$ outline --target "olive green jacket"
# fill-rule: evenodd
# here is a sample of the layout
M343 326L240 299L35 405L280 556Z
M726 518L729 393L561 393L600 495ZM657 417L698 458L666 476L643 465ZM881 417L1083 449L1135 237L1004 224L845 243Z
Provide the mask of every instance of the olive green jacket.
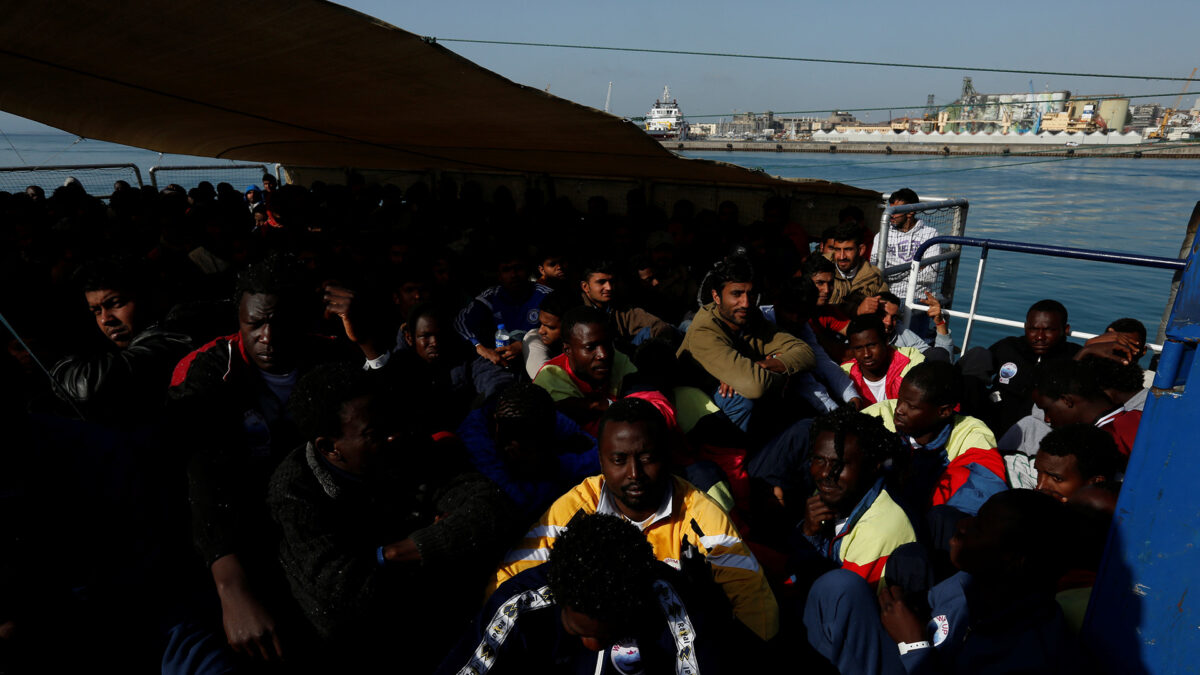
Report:
M701 308L694 318L677 353L681 361L693 363L701 368L710 379L700 385L708 392L715 387L717 381L730 385L737 393L749 399L758 399L769 393L779 391L785 386L788 376L814 367L815 359L812 349L802 340L777 328L754 309L751 320L743 330L735 332L718 316L714 303L709 303ZM787 367L787 374L777 374L759 366L757 362L773 356Z

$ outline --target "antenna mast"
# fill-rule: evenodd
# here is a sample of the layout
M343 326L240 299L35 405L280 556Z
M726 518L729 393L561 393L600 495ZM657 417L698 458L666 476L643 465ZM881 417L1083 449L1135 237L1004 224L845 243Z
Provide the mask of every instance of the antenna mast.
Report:
M610 103L613 83L611 81L608 83L608 87L604 107L605 113L610 112Z

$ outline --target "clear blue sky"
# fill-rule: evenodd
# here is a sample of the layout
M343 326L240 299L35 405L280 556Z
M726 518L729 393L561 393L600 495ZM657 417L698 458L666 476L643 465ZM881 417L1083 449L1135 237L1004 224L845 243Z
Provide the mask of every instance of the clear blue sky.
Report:
M442 37L566 43L1062 71L1158 75L1186 77L1200 61L1195 28L1200 25L1200 3L1190 0L1130 3L1107 0L1050 3L1019 0L1002 3L900 3L878 0L831 2L696 0L690 3L557 0L527 0L517 3L452 0L418 3L383 0L348 0L344 4L415 33ZM957 97L964 75L973 76L976 89L986 93L1027 91L1031 78L1037 91L1066 89L1081 94L1134 94L1180 91L1184 83L921 70L858 66L446 43L446 47L508 78L601 109L609 81L613 82L611 111L622 116L642 116L667 83L686 115L890 106L896 115L921 111L930 92L941 105ZM0 129L10 132L31 131L41 126L0 113ZM887 112L876 112L866 119L883 120ZM1190 107L1196 96L1188 94L1183 105ZM1157 100L1170 105L1175 97Z

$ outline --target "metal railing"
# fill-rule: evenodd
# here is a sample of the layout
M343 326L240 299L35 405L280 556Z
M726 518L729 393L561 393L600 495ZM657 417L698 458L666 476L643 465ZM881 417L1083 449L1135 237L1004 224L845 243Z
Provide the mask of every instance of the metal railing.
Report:
M946 199L933 201L924 201L912 204L894 205L888 204L884 209L879 228L879 244L872 252L873 263L881 270L884 280L890 284L903 281L905 276L912 280L909 262L886 267L888 240L892 230L891 216L911 213L927 215L921 220L935 229L946 230L938 232L938 237L950 236L961 237L965 232L969 203L964 199ZM941 262L946 262L941 275L935 274L933 282L942 298L943 307L952 308L958 270L958 259L956 255L941 254L935 259L931 258L923 267ZM932 217L936 212L950 212L949 224L942 218ZM920 260L928 246L914 254L913 260ZM950 254L958 251L958 246L949 246Z
M232 171L239 171L254 170L259 176L269 172L265 164L211 164L209 165L162 165L151 167L149 171L151 183L158 190L158 174L166 172L194 172L201 175L208 174L227 174ZM278 164L275 174L278 179ZM228 177L224 175L220 178Z
M976 310L989 251L993 250L1023 253L1037 255L1179 271L1186 267L1187 259L1181 259L1059 246L956 236L939 236L924 242L918 249L911 264L909 279L904 298L903 327L908 326L913 310L926 311L928 306L916 303L914 299L917 283L917 273L920 268L935 263L948 256L959 257L962 246L980 247L980 259L972 292L970 308L967 312L943 309L944 313L950 316L964 318L967 322L960 348L963 353L967 350L974 322L979 322L1024 329L1024 322L1020 321L977 314ZM922 260L921 256L931 247L940 244L954 247L954 251ZM1072 330L1071 336L1086 339L1094 338L1096 334ZM1161 352L1162 344L1147 344L1150 349Z
M0 173L7 174L15 174L24 173L33 175L53 173L84 171L84 172L122 170L132 171L133 175L137 182L137 187L141 188L144 184L139 167L131 163L118 163L116 164L83 164L38 166L0 167ZM85 175L84 183L92 183L89 176ZM112 195L111 194L99 195L101 199L107 199ZM95 184L83 186L95 189ZM106 180L112 176L104 176Z

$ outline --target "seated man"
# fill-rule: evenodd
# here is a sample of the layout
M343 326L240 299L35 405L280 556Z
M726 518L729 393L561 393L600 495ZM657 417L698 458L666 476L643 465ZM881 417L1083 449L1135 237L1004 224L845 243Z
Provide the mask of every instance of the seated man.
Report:
M165 402L165 391L176 363L192 349L192 341L187 335L167 330L154 322L152 304L145 283L132 266L106 261L96 261L83 266L75 276L82 294L104 339L104 347L67 356L52 368L56 392L91 422L122 426L154 421Z
M599 470L595 438L585 432L567 416L556 410L549 393L532 383L517 383L500 392L495 402L469 413L458 430L458 437L462 441L475 468L501 487L528 518L537 517L562 493Z
M543 298L538 310L538 328L527 332L522 341L523 355L526 371L531 379L536 378L538 372L545 363L562 352L562 321L567 311L577 305L576 297L570 290L556 290Z
M713 578L731 601L735 618L764 640L769 639L778 631L778 605L758 563L723 510L689 483L666 472L670 441L666 421L654 405L641 399L629 398L617 402L607 411L601 423L599 440L601 475L589 478L558 499L508 555L496 574L493 588L545 560L549 550L578 513L600 513L618 516L638 526L652 546L656 557L674 565L682 564L685 535L700 551L712 567Z
M865 313L873 313L877 308L877 300L872 301L878 294L888 290L888 285L882 277L880 270L866 260L861 228L850 224L841 224L833 231L833 261L837 269L833 282L833 287L829 302L833 305L838 305L850 316Z
M853 403L858 410L866 405L855 384L843 370L828 356L811 326L811 321L820 293L810 278L799 276L787 280L779 291L774 305L760 307L763 317L784 331L802 339L814 352L814 367L812 371L798 374L795 388L816 413L831 412L845 403ZM819 255L816 259L824 261Z
M401 386L417 387L422 391L423 399L421 406L429 416L421 422L432 433L455 429L479 398L487 398L511 382L511 378L497 377L498 370L477 367L480 363L455 333L449 329L449 322L435 304L426 303L413 308L399 335L405 348L394 351L383 367L384 376Z
M1075 423L1091 424L1109 433L1115 442L1118 450L1124 458L1122 464L1127 461L1135 440L1141 417L1141 411L1128 411L1122 406L1114 404L1105 393L1098 380L1096 370L1085 362L1069 360L1045 363L1039 367L1034 377L1032 398L1037 405L1044 413L1046 423L1053 428Z
M239 332L213 341L188 354L176 367L168 393L168 414L178 432L182 455L191 456L188 474L194 545L210 570L221 603L226 636L234 650L258 658L274 659L283 655L277 632L276 613L287 613L288 600L277 591L281 579L273 543L261 535L271 528L265 508L268 480L281 458L302 442L286 406L299 376L319 364L340 360L361 363L362 355L339 354L333 340L304 334L304 289L298 269L284 256L272 256L248 269L239 277L236 294Z
M461 338L471 344L480 358L502 368L520 363L521 349L520 339L502 347L496 344L496 334L502 326L508 333L529 331L537 328L537 309L543 297L551 292L551 288L529 281L525 256L520 250L512 249L500 253L497 259L497 284L485 290L459 312L455 327Z
M621 395L624 377L636 372L636 368L624 354L614 349L606 315L594 307L577 307L568 311L562 322L563 353L547 361L534 379L534 383L548 391L558 409L591 434L596 435L600 416Z
M1120 462L1117 447L1108 433L1090 424L1069 424L1053 430L1043 440L1034 462L1037 476L1035 488L1066 503L1082 486L1114 481Z
M896 398L899 392L902 380L912 367L924 361L924 356L913 347L894 347L887 343L883 324L875 314L856 316L850 323L846 331L850 341L847 353L850 359L842 364L842 368L850 377L867 402L873 403Z
M727 618L701 593L685 593L690 587L681 574L655 559L653 550L635 527L612 515L588 514L572 519L570 528L558 536L545 564L529 568L503 584L481 610L473 624L442 664L438 673L519 673L596 672L635 673L705 672L718 668L728 639Z
M906 293L909 281L910 270L906 267L914 260L916 252L924 242L939 235L937 231L920 219L916 213L892 214L888 226L887 250L883 256L877 256L883 268L905 265L906 269L888 276L887 280L890 286L901 294ZM918 272L915 297L922 298L931 293L938 276L938 263L921 268ZM904 188L889 195L889 206L916 204L920 201L917 194L909 188ZM929 258L938 255L942 252L939 246L934 245L923 254ZM875 234L872 249L878 252L881 235Z
M718 264L710 273L710 302L702 307L689 327L677 355L691 371L698 387L709 393L734 424L744 431L750 430L752 414L758 405L781 401L790 376L812 368L815 363L812 349L801 340L780 330L764 320L752 301L755 286L753 269L744 257L729 257Z
M810 326L825 351L839 364L843 359L845 348L845 330L851 318L837 305L830 304L829 300L833 289L833 280L837 268L829 259L821 255L811 255L803 264L798 274L809 278L817 289L816 307L809 321Z
M540 285L546 286L556 290L567 290L569 283L568 267L564 253L561 247L553 244L540 249L538 256L537 275L536 282Z
M1065 507L1049 496L1026 490L1010 490L989 498L975 518L962 519L951 542L951 560L961 571L930 589L927 596L930 614L918 616L904 600L904 589L896 585L877 598L858 578L838 569L818 580L808 596L804 620L810 643L845 675L861 673L1079 673L1080 655L1055 598L1055 585L1067 565L1063 533L1068 527Z
M864 413L881 417L887 428L899 433L911 452L893 469L898 478L897 488L905 505L922 513L933 506L946 504L966 514L974 514L988 497L1006 488L1004 462L995 448L995 438L984 424L976 418L955 414L958 398L957 378L953 365L942 362L925 362L916 366L905 376L896 399L883 401L864 409Z
M1055 300L1041 300L1032 305L1026 315L1023 335L1004 338L987 348L972 348L964 354L958 364L964 379L964 411L982 418L995 433L1003 435L1013 424L1030 413L1033 403L1031 395L1035 366L1040 363L1071 358L1079 351L1080 345L1067 342L1070 331L1067 309Z
M1138 360L1145 352L1145 330L1141 323L1133 319L1121 319L1109 325L1104 333L1086 341L1083 348L1075 354L1074 359L1084 363L1085 367L1093 371L1106 396L1127 411L1141 413L1149 391L1146 374L1138 364ZM1010 484L1016 487L1035 488L1036 474L1032 467L1032 458L1037 452L1041 441L1050 431L1043 411L1033 405L1033 413L1017 421L998 441L998 448L1005 456L1009 469Z
M894 433L887 431L879 419L856 412L851 408L844 408L814 420L810 430L812 449L809 461L809 474L817 493L807 499L803 521L798 525L794 545L801 557L815 553L857 574L873 584L881 582L889 556L898 546L916 541L916 534L905 512L891 497L884 485L884 464L899 455L903 447Z
M601 310L608 318L611 337L623 348L640 344L651 338L663 337L674 340L677 332L673 326L641 308L626 305L618 295L615 265L609 261L594 261L584 267L580 276L581 299L583 304Z
M886 330L889 343L897 347L912 347L924 354L926 358L933 358L937 360L949 361L954 348L946 317L937 298L930 292L925 292L924 301L928 307L926 315L935 325L936 335L933 347L911 329L898 330L902 311L902 300L891 292L880 293L880 303L878 312Z
M453 642L444 627L470 614L482 585L468 582L482 577L502 551L514 514L510 501L482 474L452 474L434 454L429 438L410 433L400 436L405 407L391 405L376 375L349 364L331 364L314 369L299 382L288 404L305 441L281 461L271 480L267 502L281 536L277 553L293 597L318 639L309 657L344 670L373 669L401 656L413 671L428 672ZM424 607L420 614L394 611L408 602Z

